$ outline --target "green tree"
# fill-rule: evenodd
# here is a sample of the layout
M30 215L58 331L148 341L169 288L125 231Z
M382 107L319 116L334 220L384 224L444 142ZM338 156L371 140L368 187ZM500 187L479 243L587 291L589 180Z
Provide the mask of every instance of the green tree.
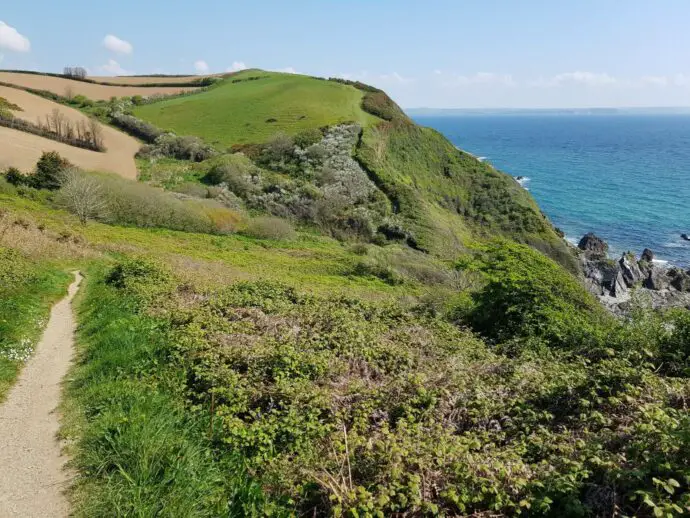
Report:
M58 190L61 186L63 173L72 166L70 162L63 158L55 151L44 152L37 163L35 174L31 178L31 186L37 189Z

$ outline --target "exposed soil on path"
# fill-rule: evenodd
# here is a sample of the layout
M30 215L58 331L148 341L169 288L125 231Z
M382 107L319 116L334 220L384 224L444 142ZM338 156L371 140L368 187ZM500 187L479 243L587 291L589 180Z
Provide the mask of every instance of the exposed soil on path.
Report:
M21 372L18 382L11 390L5 403L0 406L0 517L6 518L21 517L45 517L60 518L68 516L69 508L64 492L69 482L69 476L64 467L67 458L61 455L61 446L56 437L59 427L57 409L61 394L61 382L69 368L73 352L74 333L76 326L70 303L77 291L82 278L79 273L75 273L75 281L70 285L67 296L52 308L49 322L34 355Z

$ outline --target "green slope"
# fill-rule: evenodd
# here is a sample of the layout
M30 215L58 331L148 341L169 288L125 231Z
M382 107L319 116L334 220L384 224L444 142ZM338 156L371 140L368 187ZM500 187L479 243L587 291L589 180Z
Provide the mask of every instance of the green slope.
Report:
M162 128L172 130L181 135L196 135L222 148L237 144L264 142L277 132L295 134L305 129L352 121L367 125L379 120L360 109L363 92L346 85L299 75L249 70L229 77L220 85L200 94L163 101L138 107L134 111L135 115Z
M458 150L441 133L415 125L384 92L364 84L338 80L325 80L303 76L251 70L230 76L220 85L201 94L173 99L135 108L135 115L163 128L204 138L220 149L233 145L266 142L278 132L294 134L304 130L349 121L358 122L364 130L354 154L377 186L389 199L393 217L382 232L390 238L403 238L411 246L451 259L473 244L498 235L531 245L575 271L574 259L530 195L510 177ZM301 182L305 175L297 174Z
M481 240L498 235L531 245L555 259L571 270L576 270L574 258L528 192L521 188L513 178L459 150L437 131L412 124L407 118L398 117L370 128L366 128L356 155L389 198L399 216L409 228L417 247L450 257L457 256L472 238Z

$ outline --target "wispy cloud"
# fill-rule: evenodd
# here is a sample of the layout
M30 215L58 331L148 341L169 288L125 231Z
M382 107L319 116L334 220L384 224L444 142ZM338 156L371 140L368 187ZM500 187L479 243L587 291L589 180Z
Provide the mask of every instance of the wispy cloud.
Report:
M643 85L648 85L664 87L669 84L669 78L665 76L645 76L641 78L640 83Z
M29 39L20 33L13 27L0 20L0 49L4 49L16 52L29 52L31 49L31 45Z
M443 79L443 86L457 87L458 86L484 85L515 86L516 82L511 74L501 74L489 72L478 72L471 75L455 75Z
M564 72L546 79L542 78L535 81L531 82L531 86L546 87L556 87L569 84L576 84L588 86L600 86L617 84L618 80L612 76L606 73L598 73L586 71Z
M690 86L690 75L682 74L676 74L672 79L672 83L677 86L685 87L686 86Z
M123 40L112 34L107 34L104 38L102 43L104 47L110 51L118 54L127 55L132 54L133 50L133 45L127 41Z
M378 77L378 79L384 82L391 82L401 84L408 84L414 82L415 78L410 77L406 77L402 75L397 72L393 72L388 74L383 74Z
M208 74L210 70L210 68L206 61L202 60L197 60L193 65L195 70L197 74Z
M288 67L287 67L277 70L277 72L279 72L291 74L296 74L300 73L296 71L296 69L290 66Z
M107 64L100 66L99 70L103 73L110 76L125 75L132 75L132 72L124 69L116 60L110 59Z
M235 72L247 69L248 68L244 62L242 61L234 61L231 66L226 69L227 72Z

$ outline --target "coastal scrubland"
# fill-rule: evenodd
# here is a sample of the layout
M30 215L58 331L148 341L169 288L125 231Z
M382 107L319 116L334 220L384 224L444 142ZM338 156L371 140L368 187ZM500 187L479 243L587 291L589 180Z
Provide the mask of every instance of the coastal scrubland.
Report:
M75 516L679 516L690 511L690 417L690 317L687 310L653 312L639 305L626 320L613 317L583 288L578 258L515 180L452 146L440 133L414 125L384 92L363 84L247 70L220 80L203 92L147 104L130 98L103 105L80 103L77 108L136 135L143 145L137 156L138 183L99 171L83 171L51 152L23 171L6 171L0 181L0 278L11 279L8 311L0 306L0 327L18 304L35 308L34 323L69 282L65 270L79 267L86 277L76 307L79 323L77 359L65 389L62 435L67 438L77 477L70 493ZM0 339L4 386L10 385L29 353L15 357L29 324L14 320Z

